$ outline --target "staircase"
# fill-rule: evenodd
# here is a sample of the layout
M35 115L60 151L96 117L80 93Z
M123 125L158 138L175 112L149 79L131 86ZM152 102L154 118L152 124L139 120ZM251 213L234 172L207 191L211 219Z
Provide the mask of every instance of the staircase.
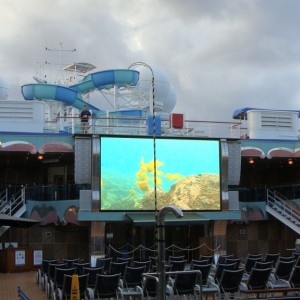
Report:
M26 212L25 195L25 188L23 188L14 193L15 194L10 194L8 189L6 189L0 193L0 213L2 214L6 214L11 216L20 217ZM9 227L10 226L1 226L0 229L0 236L1 236L6 232Z
M300 234L300 208L298 205L284 197L284 196L277 192L269 190L267 190L267 194L266 211L290 228L299 234Z

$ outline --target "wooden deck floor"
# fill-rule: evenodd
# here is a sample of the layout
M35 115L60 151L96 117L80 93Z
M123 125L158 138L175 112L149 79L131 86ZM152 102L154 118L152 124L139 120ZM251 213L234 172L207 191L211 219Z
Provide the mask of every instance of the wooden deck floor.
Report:
M32 300L44 300L48 299L46 295L42 290L41 286L36 283L36 271L30 271L32 272L12 273L0 273L0 299L11 300L19 299L17 293L17 289L19 285Z

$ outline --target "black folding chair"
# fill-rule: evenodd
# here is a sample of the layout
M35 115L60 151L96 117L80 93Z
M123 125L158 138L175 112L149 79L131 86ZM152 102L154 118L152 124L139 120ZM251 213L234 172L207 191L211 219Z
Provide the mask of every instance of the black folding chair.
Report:
M62 260L65 261L63 262L67 264L67 268L71 268L74 267L74 263L75 263L79 262L79 258L75 258L77 259L66 259Z
M271 274L268 285L271 288L281 288L290 287L289 279L293 269L295 262L296 261L281 261L279 260L276 265L274 273Z
M67 268L67 264L65 263L57 263L53 264L51 262L48 266L47 279L46 277L47 282L45 284L45 288L47 296L50 297L51 290L51 281L55 280L54 279L55 273L55 269L58 268Z
M145 268L145 272L149 272L150 270L151 261L150 260L146 261L138 261L134 260L132 263L133 268L134 267L138 267L143 266Z
M121 278L123 278L125 271L126 265L127 267L127 262L111 262L110 265L109 274L111 275L116 274L120 274L121 276Z
M187 261L185 260L169 260L170 270L171 272L178 271L184 271L186 264Z
M55 274L53 280L50 280L50 285L48 295L49 293L49 298L53 299L53 296L52 296L58 288L62 289L63 285L64 277L64 275L74 275L76 270L75 267L71 268L57 268L56 266L55 270Z
M120 274L108 275L101 274L97 274L96 281L94 289L94 294L96 299L103 299L108 298L119 299L123 299L123 293L121 288L120 287Z
M192 270L199 270L201 274L200 278L198 279L200 280L198 283L200 288L201 294L205 295L203 296L211 295L215 296L215 294L221 295L220 294L220 290L218 285L217 285L212 277L210 277L210 273L212 266L212 264L205 264L207 265L199 264L201 265L196 264L192 264Z
M109 272L110 264L112 260L112 257L100 257L102 258L97 258L96 261L96 267L101 267L103 268L103 272Z
M242 282L240 286L240 290L253 290L266 289L270 276L272 269L273 268L259 269L252 268L252 269L248 278L246 282Z
M94 288L96 281L97 274L102 274L103 272L103 267L85 267L83 270L83 274L89 274L89 278L88 285L89 288Z
M280 256L280 253L267 253L265 256L264 261L266 262L270 262L270 260L273 264L273 266L274 268Z
M224 299L234 299L235 295L239 290L242 279L244 273L244 269L231 270L225 269L224 269L221 277L219 283L221 294L222 295Z
M214 255L200 255L199 260L206 260L207 259L210 264L212 264L214 260Z
M81 275L83 274L83 271L85 267L89 267L90 265L90 263L82 263L76 262L72 265L76 268L76 274Z
M73 276L78 276L79 291L79 295L80 299L85 299L88 294L88 296L89 300L93 298L93 294L89 294L88 287L88 280L89 276L88 274L78 275L77 274L73 275L66 275L65 273L62 289L58 288L55 293L55 299L60 300L68 300L71 298L72 290L72 284Z
M51 263L57 263L57 260L52 259L52 260L43 259L42 261L41 268L39 268L36 274L36 283L39 284L43 285L44 283L43 281L44 277L48 270L48 265Z
M300 288L300 266L294 266L294 267L290 275L289 282L291 286L291 287L295 287Z
M199 283L199 278L201 275L200 271L196 270L192 270L190 271L186 271L176 272L174 281L170 290L170 296L176 295L180 300L183 295L185 300L187 296L193 296L195 300L201 293L199 286L197 286L198 281Z
M125 289L135 288L142 285L142 275L145 271L145 266L134 267L126 266L124 275L123 280L123 285Z
M150 274L145 273L143 276L142 290L143 298L146 300L156 300L159 292L158 287L159 289L159 281L158 277Z
M248 255L246 259L246 261L244 265L245 272L248 274L250 274L251 271L257 261L261 261L262 260L262 256L261 255L256 257L251 257L253 256Z
M215 282L218 284L222 275L223 270L227 269L228 270L235 270L236 268L236 263L226 264L218 263L216 267L214 278Z

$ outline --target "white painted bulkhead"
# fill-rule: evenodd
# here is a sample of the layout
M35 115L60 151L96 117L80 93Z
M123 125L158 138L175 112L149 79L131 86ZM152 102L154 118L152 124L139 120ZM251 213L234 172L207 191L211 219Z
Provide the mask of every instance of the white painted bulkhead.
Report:
M247 113L249 138L254 139L275 139L298 140L299 135L298 130L298 112L294 111L263 110L249 110Z

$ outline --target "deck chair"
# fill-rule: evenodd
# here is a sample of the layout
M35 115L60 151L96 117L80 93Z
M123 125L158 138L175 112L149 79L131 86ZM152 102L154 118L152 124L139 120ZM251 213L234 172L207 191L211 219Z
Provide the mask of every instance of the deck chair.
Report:
M234 255L232 254L227 254L225 255L226 254L222 255L216 256L216 265L219 263L223 264L227 263L227 259L230 258L234 258Z
M219 283L220 288L222 297L224 299L236 299L234 298L233 298L238 291L239 293L239 288L241 283L244 271L244 269L240 269L232 270L224 269L221 277Z
M271 274L268 284L268 287L273 288L279 288L290 287L289 279L295 263L295 261L281 261L279 260L276 265L274 273Z
M79 288L80 299L86 299L86 295L89 299L93 299L93 295L90 295L89 292L87 285L88 285L88 279L89 275L88 274L80 275L66 275L65 273L64 278L63 285L61 289L59 287L56 291L54 295L55 295L53 299L62 300L69 300L71 297L72 280L73 276L78 276Z
M42 262L41 267L37 270L36 277L36 283L42 285L43 283L44 275L47 273L48 269L48 265L51 263L57 263L57 260L49 260L43 259Z
M72 265L76 268L76 274L81 275L83 274L83 271L85 267L89 267L90 265L90 263L82 263L76 262Z
M279 259L279 261L295 261L296 263L296 258L293 256L280 256Z
M257 261L262 261L262 257L255 257L247 256L246 260L244 264L245 272L250 273L251 270L254 266Z
M251 290L266 289L267 287L268 282L272 269L273 268L259 269L252 268L249 277L246 282L242 282L240 285L240 290Z
M194 300L199 298L201 294L199 287L197 284L201 275L201 272L197 270L192 270L190 271L186 271L176 272L174 281L171 288L170 289L170 296L172 299L175 295L180 300L182 295L184 300L188 296L192 296Z
M102 274L103 272L103 267L85 267L83 270L83 274L89 274L88 287L90 288L94 288L96 281L96 275L98 274Z
M159 292L159 281L158 277L150 274L145 273L143 276L142 287L141 286L142 291L143 299L148 300L156 300Z
M142 297L143 293L142 288L143 275L145 271L145 266L141 266L137 267L127 266L125 270L124 276L121 280L121 284L120 284L122 289L123 295L126 298L133 298L138 297L138 298Z
M289 278L295 263L295 261L294 260L288 261L283 261L279 260L276 265L274 274L277 280L278 279L284 279L288 280Z
M192 270L198 270L202 273L197 284L199 285L201 294L205 297L209 295L211 295L215 296L215 294L218 294L220 299L220 291L219 286L215 283L214 279L210 276L210 272L212 265L213 264L208 264L204 265L200 264L201 265L193 264L191 266Z
M298 266L298 263L300 263L300 258L299 260L300 254L300 252L295 252L292 254Z
M65 273L67 275L71 275L75 274L76 270L76 268L74 267L72 268L55 268L55 274L53 280L50 280L49 293L48 291L49 297L49 298L53 299L53 295L58 288L62 289L63 285L64 277Z
M200 265L205 265L210 264L208 259L199 260L193 259L191 261L190 267L191 271L193 268L193 264Z
M216 268L214 276L215 283L217 283L218 284L222 275L222 273L224 269L231 270L235 270L236 268L236 263L226 264L218 263L216 267Z
M261 261L256 261L254 265L254 268L258 269L262 269L271 268L273 267L273 262L271 261L267 262Z
M238 269L240 268L241 258L227 258L226 260L226 264L236 263L236 264L235 268Z
M133 258L131 257L117 257L117 262L127 262L128 265L131 265L131 263L133 260Z
M75 258L77 259L66 259L62 260L65 261L63 262L67 264L67 268L71 268L75 265L73 264L79 262L79 258Z
M291 287L300 287L300 266L294 266L294 267L290 275L290 277L288 281L289 281Z
M121 278L123 278L127 264L128 262L126 261L124 262L111 262L110 265L109 274L111 275L116 274L120 274L121 276Z
M97 274L96 277L96 281L95 286L93 290L94 296L95 294L95 299L104 299L108 298L117 299L124 299L123 293L121 288L120 285L120 274L108 275L101 274Z
M150 268L151 262L150 260L146 261L138 261L134 260L132 263L133 268L134 267L138 267L143 266L145 267L145 272L150 272Z
M185 259L183 260L169 260L170 270L171 272L180 271L184 271L186 264L187 261Z
M264 261L267 262L271 262L269 261L273 262L273 266L274 268L280 256L280 253L267 253L265 256Z
M214 255L200 255L199 260L203 260L207 259L210 264L212 264L214 260Z
M171 261L181 261L186 259L185 256L185 255L176 256L172 256L172 255L168 257L168 261L170 262Z
M142 275L145 271L146 266L133 267L127 266L126 265L124 276L122 282L123 289L127 290L131 288L135 288L138 286L142 286Z
M250 253L250 255L249 253L247 257L250 258L258 258L262 260L263 258L263 254L261 253L253 254L255 253Z
M58 268L66 268L67 266L67 264L65 263L58 263L52 264L51 262L48 266L47 279L46 277L47 282L45 284L45 290L48 297L50 297L50 282L54 280L55 273L55 269Z
M109 272L110 264L112 260L112 257L101 257L96 259L96 267L102 267L103 269L103 273L107 273Z

